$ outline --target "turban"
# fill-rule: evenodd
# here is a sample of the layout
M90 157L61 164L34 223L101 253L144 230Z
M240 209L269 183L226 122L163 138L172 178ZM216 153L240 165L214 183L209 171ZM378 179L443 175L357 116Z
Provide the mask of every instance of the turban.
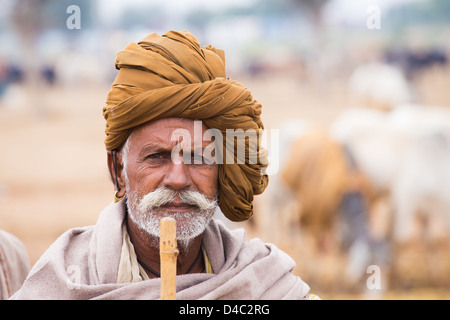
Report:
M107 97L106 105L103 109L103 115L106 121L106 134L105 145L107 150L120 150L134 128L149 121L172 117L187 118L201 121L209 128L217 129L222 133L224 150L231 147L226 141L227 129L246 131L250 129L256 133L256 144L244 142L246 152L245 161L237 161L237 153L233 152L235 162L219 164L219 206L226 217L233 221L245 221L253 215L253 196L263 192L267 185L268 178L264 171L267 165L267 151L260 146L260 137L263 124L260 118L261 106L252 96L251 92L239 82L226 78L224 52L211 46L202 47L194 36L186 31L180 32L170 31L161 36L153 32L138 43L131 43L116 55L115 66L119 72ZM232 146L236 151L242 141ZM247 161L252 157L258 161Z

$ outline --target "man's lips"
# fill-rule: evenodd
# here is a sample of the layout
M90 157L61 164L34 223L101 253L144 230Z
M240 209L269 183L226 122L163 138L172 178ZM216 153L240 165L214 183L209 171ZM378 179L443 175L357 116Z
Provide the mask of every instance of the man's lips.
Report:
M163 205L159 208L162 208L166 210L175 211L190 211L194 209L195 209L196 206L184 203L179 202L170 202L170 203Z

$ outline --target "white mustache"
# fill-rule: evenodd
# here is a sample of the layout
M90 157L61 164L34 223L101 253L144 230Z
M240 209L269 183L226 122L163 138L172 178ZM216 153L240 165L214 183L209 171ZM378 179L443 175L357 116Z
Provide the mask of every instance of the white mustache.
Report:
M218 203L217 196L216 199L210 200L205 196L201 193L196 191L191 190L177 191L167 188L159 188L154 190L143 196L139 204L139 210L144 211L151 210L159 207L169 203L175 200L178 194L181 202L191 205L195 205L201 210L211 210L217 207Z

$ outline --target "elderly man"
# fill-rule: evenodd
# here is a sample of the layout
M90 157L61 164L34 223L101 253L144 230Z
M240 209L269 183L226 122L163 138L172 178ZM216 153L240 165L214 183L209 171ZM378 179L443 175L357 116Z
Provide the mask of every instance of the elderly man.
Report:
M261 107L243 85L225 77L224 52L210 46L201 48L197 40L187 31L179 32L170 31L162 36L151 34L138 43L131 43L117 55L115 65L119 72L108 95L103 114L106 120L106 148L108 152L107 162L115 188L114 201L101 214L95 226L73 229L65 233L50 247L33 268L23 287L13 298L114 299L160 299L159 221L166 216L175 218L178 247L176 290L178 299L302 299L308 296L309 287L299 278L291 273L295 265L293 260L274 246L255 239L246 243L243 230L231 231L211 217L218 206L231 221L245 221L253 214L253 196L264 191L268 181L264 171L267 164L267 153L259 144L259 135L263 125L260 117ZM226 152L237 148L233 139L226 139L227 130L255 130L256 143L244 142L247 156ZM205 139L208 130L214 130L214 139Z

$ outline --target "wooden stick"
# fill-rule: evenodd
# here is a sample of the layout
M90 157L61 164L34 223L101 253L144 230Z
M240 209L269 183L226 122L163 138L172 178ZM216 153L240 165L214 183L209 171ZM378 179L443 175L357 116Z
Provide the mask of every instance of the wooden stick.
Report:
M170 217L161 218L160 225L160 263L161 271L160 269L161 279L161 300L176 300L176 273L177 257L179 252L177 248L176 233L176 220Z

